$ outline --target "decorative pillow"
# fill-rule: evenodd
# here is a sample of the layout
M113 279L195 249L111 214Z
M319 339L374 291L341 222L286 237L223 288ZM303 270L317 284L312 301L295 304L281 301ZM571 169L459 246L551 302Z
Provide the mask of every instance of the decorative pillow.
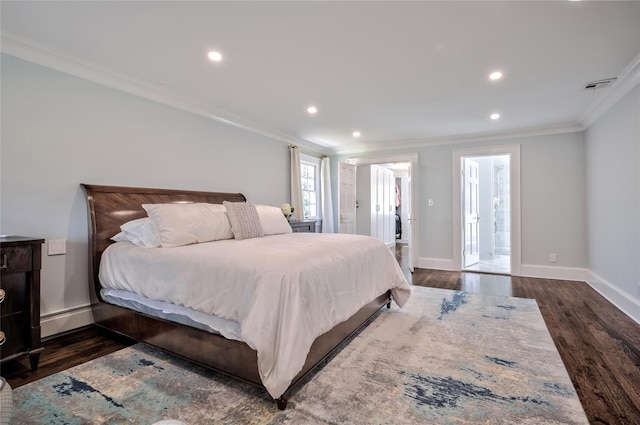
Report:
M162 247L175 247L204 242L233 238L231 226L224 206L219 204L199 203L172 203L168 204L142 204L158 233Z
M132 220L120 226L121 232L110 239L115 241L129 241L140 247L149 248L161 247L160 238L151 221L148 217Z
M265 236L255 205L250 202L232 202L224 201L223 204L226 208L235 239L246 239Z
M263 230L265 236L270 235L292 233L292 229L282 211L279 207L263 205L256 205L256 208Z

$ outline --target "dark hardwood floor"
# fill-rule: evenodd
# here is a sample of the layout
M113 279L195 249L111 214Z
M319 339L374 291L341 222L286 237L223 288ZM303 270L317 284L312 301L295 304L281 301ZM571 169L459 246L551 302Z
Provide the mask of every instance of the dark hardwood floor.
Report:
M410 283L416 285L535 299L591 423L596 424L611 424L640 425L640 326L621 312L587 284L583 282L528 278L485 274L416 269L413 274L408 271L403 247L398 247L396 255ZM131 341L104 334L93 326L44 341L45 351L41 354L39 370L30 372L28 359L2 364L1 373L14 388L131 345Z
M1 365L0 373L14 389L18 387L39 379L116 351L133 344L133 341L102 331L97 326L90 326L85 328L43 340L44 350L41 354L38 368L35 372L31 371L29 362L27 358L6 362Z

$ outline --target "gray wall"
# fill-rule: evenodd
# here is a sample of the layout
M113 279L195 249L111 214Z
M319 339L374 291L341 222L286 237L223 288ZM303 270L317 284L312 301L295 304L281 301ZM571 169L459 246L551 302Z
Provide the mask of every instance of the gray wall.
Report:
M638 86L610 110L586 131L587 197L590 268L595 273L628 294L640 299L639 289L640 281L640 86Z
M355 157L378 156L418 152L419 158L419 199L414 199L419 205L420 235L420 251L417 255L422 258L453 259L452 172L453 149L520 144L521 150L522 264L549 266L548 255L552 252L557 254L558 262L553 266L583 268L588 266L586 227L584 149L583 132L566 134L518 138L470 143L442 145L358 155L339 155L332 159L334 164ZM434 199L434 207L427 207L427 199Z
M2 54L1 132L0 213L0 233L67 240L67 254L63 256L43 256L42 285L42 315L88 304L87 276L87 212L79 183L240 192L253 202L279 205L289 201L289 154L286 144L134 96Z

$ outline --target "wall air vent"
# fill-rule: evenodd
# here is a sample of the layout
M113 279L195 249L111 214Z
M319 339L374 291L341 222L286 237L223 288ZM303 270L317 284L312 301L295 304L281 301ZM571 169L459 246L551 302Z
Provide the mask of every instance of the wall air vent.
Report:
M587 90L593 90L601 88L604 88L612 84L617 78L613 77L614 78L610 78L586 83L584 87L586 91Z

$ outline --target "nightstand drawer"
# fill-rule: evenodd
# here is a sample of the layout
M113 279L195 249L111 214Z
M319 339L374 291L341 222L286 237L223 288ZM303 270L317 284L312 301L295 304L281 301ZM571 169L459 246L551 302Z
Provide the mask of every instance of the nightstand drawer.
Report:
M32 270L32 246L13 246L11 247L4 247L0 249L0 271L3 275L13 273L24 272Z
M24 333L24 323L29 321L28 315L25 313L19 313L1 317L0 320L0 329L4 334L5 339L3 344L0 347L0 354L3 359L18 353L26 351L29 346L29 333Z
M4 316L23 311L28 311L29 309L28 282L27 282L25 273L18 273L14 274L5 274L0 282L0 286L4 294L4 298L0 295L0 315Z

